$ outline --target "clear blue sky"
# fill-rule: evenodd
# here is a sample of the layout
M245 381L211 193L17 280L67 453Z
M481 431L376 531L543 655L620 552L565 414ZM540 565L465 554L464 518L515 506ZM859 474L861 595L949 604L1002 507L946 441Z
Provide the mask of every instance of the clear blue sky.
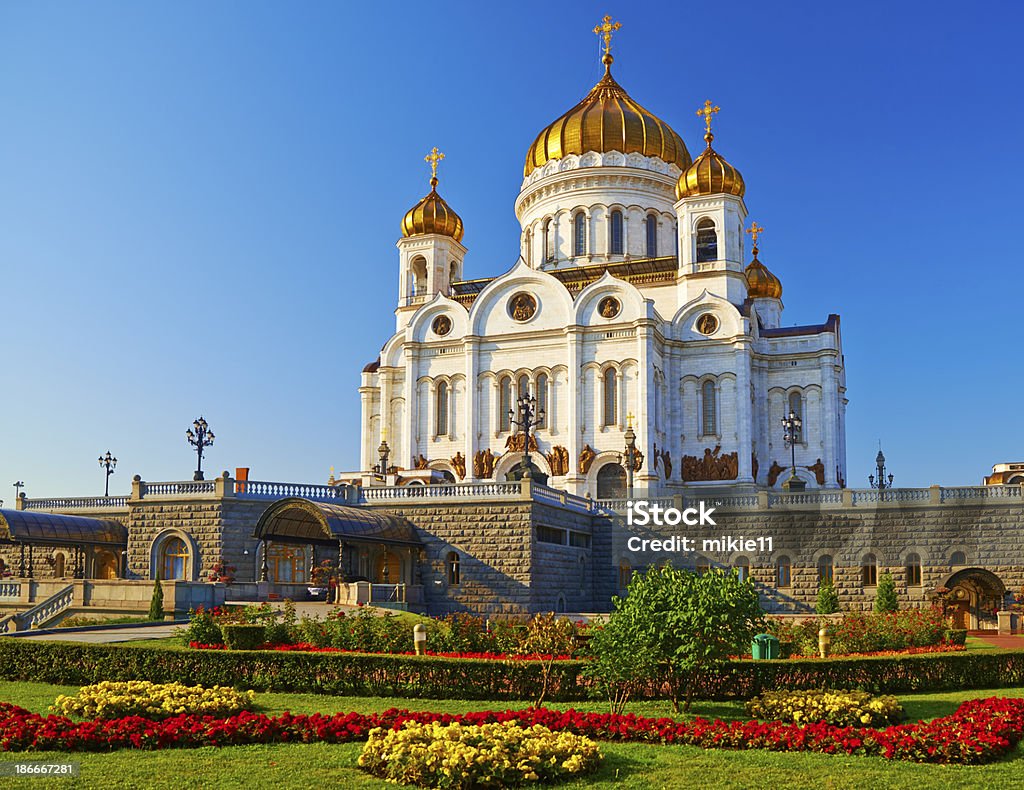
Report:
M399 220L428 187L423 155L435 144L445 152L440 189L466 222L467 277L495 276L518 256L518 226L513 211L526 149L539 129L574 104L601 75L594 25L607 12L625 24L614 44L616 77L638 101L674 126L695 155L703 147L696 109L708 97L720 105L715 145L746 177L749 215L766 227L761 258L783 280L786 323L815 323L840 312L847 367L849 484L865 484L880 438L898 485L977 484L993 462L1023 459L1019 186L1024 178L1021 11L1016 3L685 3L643 7L630 3L428 3L248 2L112 3L7 2L0 6L0 284L3 296L0 495L10 505L15 479L25 480L29 496L102 494L98 456L109 448L120 460L111 489L124 493L136 472L149 480L189 479L195 463L183 431L202 413L219 436L206 464L210 472L249 465L257 479L315 481L357 464L359 373L393 330Z

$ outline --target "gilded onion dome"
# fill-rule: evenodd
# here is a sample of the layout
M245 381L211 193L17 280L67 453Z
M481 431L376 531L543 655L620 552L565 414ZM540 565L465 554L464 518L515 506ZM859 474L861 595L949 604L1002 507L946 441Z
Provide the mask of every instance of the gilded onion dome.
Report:
M754 240L753 251L753 259L745 270L748 289L748 297L753 299L760 298L780 299L782 294L782 285L780 280L765 266L758 259L757 235L764 230L753 223L752 228L746 232L752 233Z
M437 163L445 157L436 147L424 159L431 165L432 173L430 181L431 191L406 213L401 224L402 236L407 237L416 235L433 234L448 235L461 243L464 231L462 220L437 192L438 179L436 175Z
M704 138L707 144L705 151L682 173L677 182L676 189L677 199L699 195L728 194L743 197L745 190L745 184L739 171L712 148L713 135L711 131L711 115L720 109L711 106L711 102L707 101L704 108L696 113L705 117L707 128Z
M613 58L607 51L601 59L605 65L605 75L579 103L540 132L528 151L524 169L524 178L549 161L592 151L601 153L615 151L625 154L636 153L657 158L686 170L692 160L680 136L667 124L635 102L613 78L610 69Z

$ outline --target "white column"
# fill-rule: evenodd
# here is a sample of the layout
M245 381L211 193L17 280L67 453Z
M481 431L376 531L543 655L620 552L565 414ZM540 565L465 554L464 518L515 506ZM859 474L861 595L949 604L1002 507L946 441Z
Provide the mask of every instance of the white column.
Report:
M360 471L368 471L374 464L373 457L371 453L373 438L371 434L372 406L372 398L375 390L371 387L365 386L359 388L361 411L361 423L362 427L361 436Z
M409 344L405 345L403 354L406 364L404 387L404 393L406 406L404 417L406 423L402 430L403 447L395 448L395 452L401 454L395 465L408 467L416 453L416 445L418 437L416 434L417 422L417 391L416 384L418 364L418 351Z
M750 393L751 370L750 365L750 353L745 343L736 350L736 391L735 396L738 442L738 482L752 482L752 462L751 458L752 438L752 413Z
M380 425L380 435L377 441L382 441L386 438L390 437L390 426L392 390L392 381L389 372L381 368L378 373L379 377L381 397L380 412L381 412Z
M638 375L637 399L634 429L637 435L637 445L645 457L643 469L635 477L635 487L650 490L657 476L653 473L653 442L654 432L651 428L654 417L654 372L651 363L653 356L653 327L649 321L644 321L637 329L639 366Z
M479 340L475 337L467 337L465 341L465 370L466 374L465 417L464 425L465 429L464 444L465 448L467 481L473 481L473 460L478 448L478 420L482 418L479 413L482 399L478 397L479 360L478 356Z
M825 467L825 487L833 488L838 485L836 478L837 452L836 442L837 426L839 419L839 399L835 373L834 358L830 356L823 356L821 360L821 383L822 387L821 404L821 429L824 442L823 456L822 460Z
M571 493L581 494L585 478L578 473L578 460L583 444L580 428L581 404L581 371L580 364L582 336L582 327L575 325L566 328L567 358L568 367L565 397L567 433L566 445L569 456L569 472L566 478L566 485Z

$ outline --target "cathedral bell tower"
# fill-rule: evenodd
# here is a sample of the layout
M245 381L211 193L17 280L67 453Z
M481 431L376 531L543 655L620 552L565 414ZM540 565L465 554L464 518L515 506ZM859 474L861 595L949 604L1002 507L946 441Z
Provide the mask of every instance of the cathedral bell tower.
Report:
M752 300L754 309L764 329L778 328L781 324L781 315L783 307L781 299L782 291L781 281L758 259L758 237L765 229L753 221L750 228L745 231L752 236L752 260L745 271L748 287L748 297Z
M747 296L742 249L743 229L747 213L743 199L745 185L740 173L712 148L713 134L711 130L712 116L721 109L709 101L696 113L705 119L707 148L680 176L676 185L680 270L686 284L685 300L694 299L705 289L737 305L743 303Z
M437 192L437 165L446 156L435 147L424 159L431 167L430 192L405 214L401 224L402 238L397 242L400 258L399 300L396 312L396 331L402 331L418 308L439 293L450 295L452 282L462 279L462 271L466 248L460 244L463 234L463 221Z

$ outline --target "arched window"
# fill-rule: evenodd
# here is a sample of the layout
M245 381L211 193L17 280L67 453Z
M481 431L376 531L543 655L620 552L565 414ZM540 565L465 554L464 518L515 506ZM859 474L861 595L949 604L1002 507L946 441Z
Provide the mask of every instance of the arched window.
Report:
M651 214L646 217L645 224L646 246L646 256L650 258L657 257L657 231L658 221L656 215Z
M603 425L608 426L614 425L618 422L617 417L618 410L617 393L617 374L615 368L608 368L603 375L603 398L604 402L603 417Z
M922 582L922 573L921 560L919 555L915 553L909 553L906 558L906 577L908 586L921 586Z
M573 252L574 256L582 256L586 254L586 217L584 213L580 212L574 217L573 224Z
M610 223L610 252L614 255L623 255L624 243L623 216L621 210L615 210L611 212Z
M54 556L54 578L64 578L65 572L66 559L63 552L57 552Z
M707 436L713 436L718 434L717 425L715 391L715 387L713 382L709 380L703 383L701 393L702 429L702 435Z
M458 263L454 260L450 262L449 273L449 284L459 281L459 270Z
M862 561L862 586L869 587L877 586L877 560L874 554L869 553L865 555Z
M427 265L426 260L423 256L418 256L411 261L412 287L412 295L420 295L426 293L427 287Z
M803 422L803 400L800 392L794 391L789 394L788 401L788 410L787 414L792 413ZM797 443L802 442L803 438L803 426L794 432L794 438Z
M607 463L598 470L597 479L597 499L620 499L626 497L626 473L622 466L616 463Z
M305 583L307 579L308 564L304 547L280 543L270 543L267 549L267 556L268 576L270 581L278 583Z
M776 587L781 588L789 588L791 585L791 559L787 556L781 556L777 559L776 568Z
M824 584L833 582L834 578L833 556L829 555L822 555L818 561L818 576L819 586Z
M544 252L546 262L555 261L555 242L553 228L553 222L550 218L544 221L543 230Z
M161 571L161 580L188 580L190 555L185 543L181 538L171 537L163 542L159 554L158 566Z
M517 397L521 398L529 396L529 378L525 373L519 376L517 383Z
M698 263L705 262L710 262L718 260L717 241L717 234L714 221L708 218L704 218L697 223L696 242L696 259Z
M952 554L950 560L950 564L953 566L959 566L966 565L966 557L963 552L957 551Z
M743 582L748 581L750 577L750 559L744 556L736 557L734 564L739 580Z
M618 585L620 590L624 590L627 589L632 578L632 569L630 563L625 560L621 560L619 564L619 581Z
M539 422L537 427L542 428L547 428L548 393L549 381L549 376L545 373L540 373L537 378L537 382L536 387L537 391L536 396L538 413L537 418Z
M447 435L449 431L449 390L447 382L442 381L437 384L436 393L436 428L435 435L440 436Z
M511 377L506 375L499 380L499 399L497 421L499 431L507 431L511 430L509 418L509 413L511 409L511 388L512 386Z
M461 582L461 575L460 558L458 553L453 551L448 553L446 559L446 563L447 581L450 586L458 586Z

